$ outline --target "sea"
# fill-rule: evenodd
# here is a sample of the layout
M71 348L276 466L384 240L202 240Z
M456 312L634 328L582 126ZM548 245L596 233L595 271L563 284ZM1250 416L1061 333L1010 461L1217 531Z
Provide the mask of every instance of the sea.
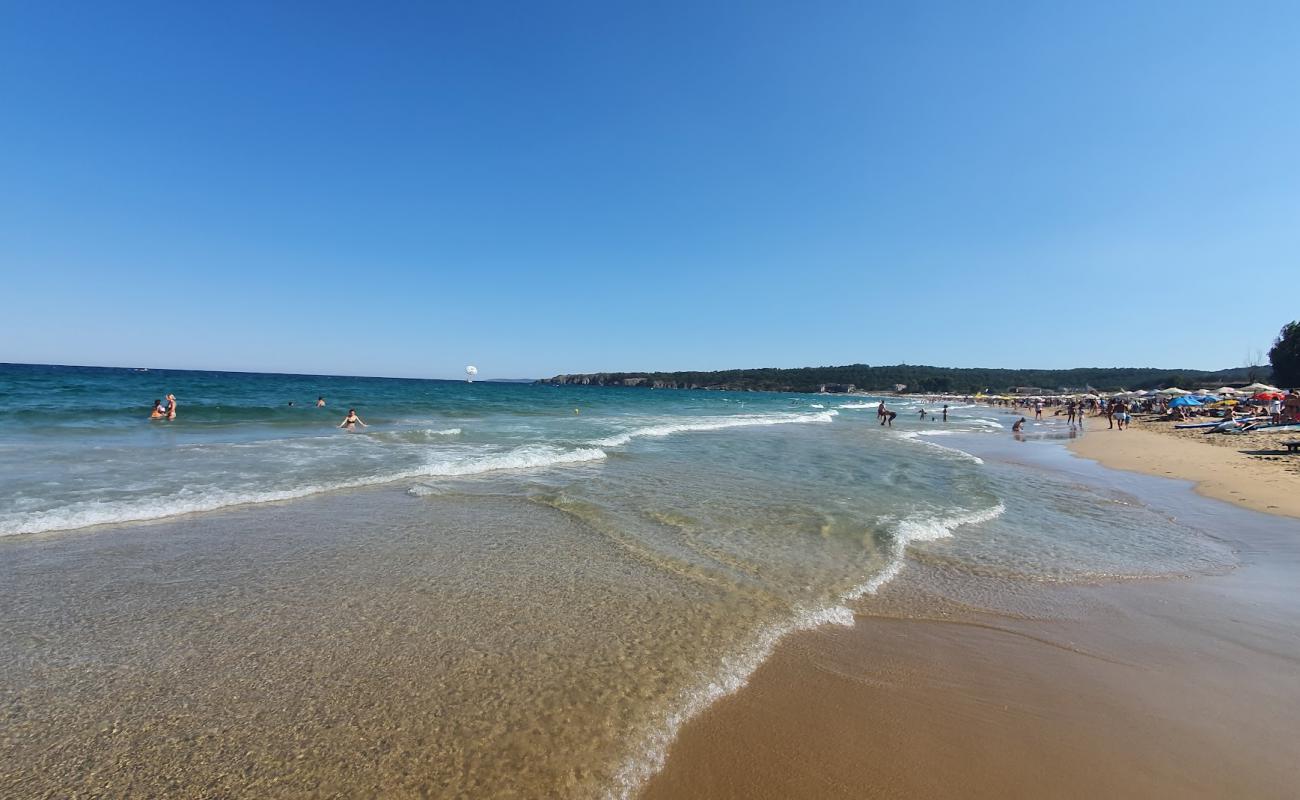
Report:
M1116 483L1089 482L1019 454L1054 447L1081 432L1052 417L1013 439L1005 414L973 403L920 398L559 386L537 384L0 364L0 663L8 684L10 754L34 766L23 789L58 792L96 772L130 793L206 791L300 795L631 797L661 766L681 725L742 686L784 638L800 630L846 626L912 564L951 579L954 591L996 580L998 603L1014 605L1017 586L1156 578L1230 570L1236 558L1209 523L1194 523L1140 502ZM176 396L176 420L149 420L152 402ZM892 426L880 426L875 410L882 398L898 415ZM338 427L350 408L367 424L351 431ZM133 753L130 773L112 767L121 751Z

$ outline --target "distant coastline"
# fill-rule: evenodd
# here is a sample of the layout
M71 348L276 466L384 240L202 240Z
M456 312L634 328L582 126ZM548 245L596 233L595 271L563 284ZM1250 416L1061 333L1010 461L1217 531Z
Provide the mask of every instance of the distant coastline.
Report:
M858 364L842 366L785 369L771 368L693 372L608 372L559 375L537 381L542 384L640 388L811 393L874 393L965 394L1014 392L1021 389L1044 393L1067 390L1110 391L1249 382L1268 379L1271 370L1261 367L1238 367L1214 371L1149 368L1077 368L1062 370L957 368L916 365L873 366Z

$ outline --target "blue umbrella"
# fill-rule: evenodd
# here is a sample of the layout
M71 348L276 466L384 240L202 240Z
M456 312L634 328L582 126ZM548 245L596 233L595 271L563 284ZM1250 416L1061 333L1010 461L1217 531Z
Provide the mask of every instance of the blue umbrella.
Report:
M1189 395L1175 397L1170 403L1170 407L1189 406L1199 406L1203 404L1200 401Z

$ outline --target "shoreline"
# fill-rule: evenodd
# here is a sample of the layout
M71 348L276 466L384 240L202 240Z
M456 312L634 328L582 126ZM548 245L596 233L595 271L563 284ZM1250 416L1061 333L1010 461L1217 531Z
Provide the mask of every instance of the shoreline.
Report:
M663 766L638 795L646 800L675 798L1044 797L1289 797L1300 776L1300 748L1292 735L1300 720L1300 635L1293 587L1300 568L1300 542L1273 519L1297 515L1294 505L1270 510L1271 517L1255 515L1255 505L1270 505L1260 493L1230 498L1242 511L1190 496L1181 504L1174 485L1142 477L1133 493L1193 519L1222 521L1242 562L1230 572L1086 584L1029 584L1005 578L989 579L980 591L949 593L935 567L909 558L903 572L855 616L853 627L806 630L785 638L740 691L720 699L681 728ZM1167 439L1193 456L1216 457L1217 449L1153 432L1134 430L1133 447L1159 446ZM1114 443L1095 428L1069 446L1086 460ZM1028 609L996 608L1006 593L1033 597ZM1110 455L1078 464L1108 473L1116 457ZM1130 470L1190 480L1186 466L1179 462L1176 475L1149 469ZM1076 443L1095 442L1088 452L1078 453Z
M1088 419L1088 427L1083 435L1069 441L1068 448L1077 455L1093 460L1108 468L1193 482L1197 494L1263 513L1300 518L1300 455L1268 455L1262 451L1251 454L1241 452L1241 446L1258 446L1260 441L1222 435L1203 435L1198 431L1187 434L1172 429L1171 423L1134 421L1140 426L1121 431L1100 425L1104 418L1097 417ZM1277 441L1299 437L1274 434L1257 434L1272 437ZM1280 458L1283 463L1265 463L1261 458ZM1168 429L1151 429L1155 425L1166 425Z

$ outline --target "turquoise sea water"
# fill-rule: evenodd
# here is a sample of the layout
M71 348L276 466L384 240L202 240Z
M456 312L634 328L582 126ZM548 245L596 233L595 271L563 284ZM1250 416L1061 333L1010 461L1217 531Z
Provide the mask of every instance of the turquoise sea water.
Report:
M914 558L957 580L998 579L1005 595L1016 582L1107 580L1225 570L1234 558L1210 530L1175 519L1118 492L987 455L1011 441L1006 422L991 409L953 402L948 421L918 418L925 401L889 399L900 415L891 429L876 424L875 398L249 374L0 366L0 505L0 570L10 579L13 629L1 630L18 686L69 700L31 723L31 753L47 753L100 704L112 708L104 677L72 672L54 691L45 664L69 656L119 672L135 660L144 675L193 673L183 689L145 695L131 710L151 732L175 714L157 698L193 691L192 706L227 715L243 665L220 669L226 648L189 663L196 627L239 650L262 638L260 668L307 709L326 682L294 687L304 658L325 649L342 654L389 629L355 634L358 617L411 626L399 639L419 654L390 677L436 687L437 726L406 746L413 762L450 790L481 796L626 796L657 768L681 723L743 683L784 634L809 627L851 623L854 613ZM180 402L176 421L149 421L151 402L171 392ZM400 708L373 724L420 731ZM336 427L350 406L369 424L354 433ZM1030 428L1030 437L1065 435L1065 426L1050 420ZM321 723L319 713L282 721L299 734ZM155 565L160 549L184 541L186 557ZM533 732L518 754L500 744L522 728ZM151 644L125 655L117 636ZM100 614L92 626L67 627L88 614ZM337 725L312 740L332 742Z

